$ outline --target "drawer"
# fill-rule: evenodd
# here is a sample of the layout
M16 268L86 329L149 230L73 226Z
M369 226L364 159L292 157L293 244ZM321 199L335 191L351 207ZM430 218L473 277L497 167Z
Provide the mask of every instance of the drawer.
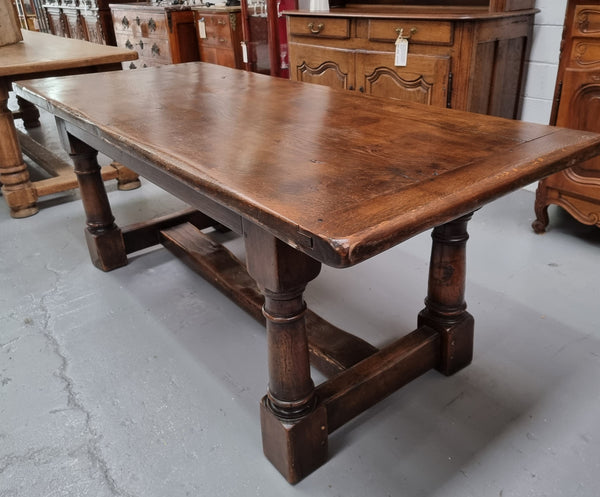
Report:
M204 19L204 23L206 38L199 38L201 44L218 47L229 48L233 48L231 32L232 30L231 19L229 15L215 15L206 14L202 15L199 15L197 22L201 23ZM198 34L203 31L198 27Z
M113 22L115 33L126 33L136 37L151 37L166 38L168 35L168 28L165 16L160 14L156 15L152 13L121 11L113 11Z
M425 44L448 45L452 45L453 41L453 26L451 22L437 21L425 21L405 19L369 19L368 36L369 41L394 42L397 38L401 28L405 38L409 38L409 43Z
M318 38L341 39L346 39L350 37L350 20L345 18L317 17L309 16L303 17L289 16L289 29L291 35L313 37Z
M575 39L572 47L571 60L576 67L592 69L593 68L600 68L600 40L581 38L583 39ZM600 79L600 75L596 77Z

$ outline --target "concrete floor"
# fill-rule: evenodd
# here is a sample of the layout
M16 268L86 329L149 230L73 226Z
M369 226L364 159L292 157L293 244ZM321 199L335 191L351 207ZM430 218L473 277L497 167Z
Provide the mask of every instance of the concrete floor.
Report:
M450 378L428 373L330 436L330 462L292 488L261 455L258 400L265 393L267 373L264 329L162 248L133 256L128 267L104 274L90 264L82 232L85 217L75 192L41 200L41 211L30 219L12 220L4 201L0 201L0 497L113 496L136 497L247 496L431 496L448 497L599 496L600 478L600 336L598 301L600 230L580 225L557 208L551 208L551 230L543 237L532 233L534 194L522 190L481 209L470 224L467 301L476 321L475 357L471 366ZM342 271L325 269L305 293L309 306L331 321L379 345L413 329L425 295L430 241L428 232L354 268ZM109 196L119 225L173 211L182 204L146 181L141 189L122 193L109 183ZM228 245L240 252L234 239Z

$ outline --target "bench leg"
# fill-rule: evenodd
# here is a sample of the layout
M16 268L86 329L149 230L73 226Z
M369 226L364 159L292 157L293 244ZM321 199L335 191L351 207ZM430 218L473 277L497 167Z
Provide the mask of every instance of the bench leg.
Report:
M473 353L474 318L466 311L465 294L466 270L466 243L468 239L467 225L473 214L469 214L434 229L432 233L433 240L429 272L428 293L425 303L426 307L419 313L418 326L428 326L441 333L441 359L437 369L444 374L451 375L470 364Z
M85 212L87 227L85 231L86 240L93 264L104 271L109 271L127 264L127 256L121 231L114 222L114 217L112 213L97 160L97 151L88 145L69 134L68 139L69 153L73 161Z
M244 230L248 271L266 298L263 311L267 324L269 375L268 394L261 400L261 422L264 454L290 483L295 483L323 464L327 458L327 419L325 407L317 405L314 385L310 373L309 352L305 320L306 305L303 300L303 292L307 283L316 277L320 270L320 263L285 244L251 223L244 223Z

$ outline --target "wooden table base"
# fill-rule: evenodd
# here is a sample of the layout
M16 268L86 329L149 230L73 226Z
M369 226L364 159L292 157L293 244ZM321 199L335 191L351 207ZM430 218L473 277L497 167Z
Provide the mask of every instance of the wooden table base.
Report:
M26 134L18 131L14 125L14 118L22 118L26 129L31 129L39 126L39 113L36 107L24 99L18 98L19 110L13 114L7 107L8 89L0 83L0 183L2 187L2 193L10 209L11 216L15 218L25 218L38 213L37 201L40 197L77 188L77 180L72 166L53 154ZM137 175L117 162L102 168L102 180L118 179L118 189L129 190L137 188L141 185ZM35 181L31 181L28 169L23 159L22 151L51 175L51 178Z
M307 309L302 296L307 283L319 275L320 263L282 242L254 224L244 221L243 228L246 250L246 266L237 260L228 250L210 238L207 228L221 226L207 215L191 210L121 229L115 223L101 177L94 149L71 136L71 149L87 219L86 238L93 263L102 270L109 271L127 264L127 254L160 243L182 259L260 322L266 324L268 345L269 377L267 394L260 403L264 454L290 483L297 483L327 460L328 435L399 388L434 367L448 376L471 363L473 346L473 318L466 310L464 298L467 224L472 215L464 216L434 229L426 306L418 316L417 329L380 349L334 326ZM311 363L330 379L317 386L313 385L310 373Z

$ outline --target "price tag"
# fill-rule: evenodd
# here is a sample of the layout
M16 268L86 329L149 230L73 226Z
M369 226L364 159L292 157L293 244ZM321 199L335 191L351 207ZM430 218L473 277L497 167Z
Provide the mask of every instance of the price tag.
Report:
M203 39L207 38L206 29L205 20L206 19L202 18L198 20L199 33L199 37Z
M247 46L245 41L242 41L241 43L242 51L242 55L243 61L244 63L248 63L248 57Z
M408 46L408 39L402 37L402 33L401 32L395 43L395 66L407 66Z

